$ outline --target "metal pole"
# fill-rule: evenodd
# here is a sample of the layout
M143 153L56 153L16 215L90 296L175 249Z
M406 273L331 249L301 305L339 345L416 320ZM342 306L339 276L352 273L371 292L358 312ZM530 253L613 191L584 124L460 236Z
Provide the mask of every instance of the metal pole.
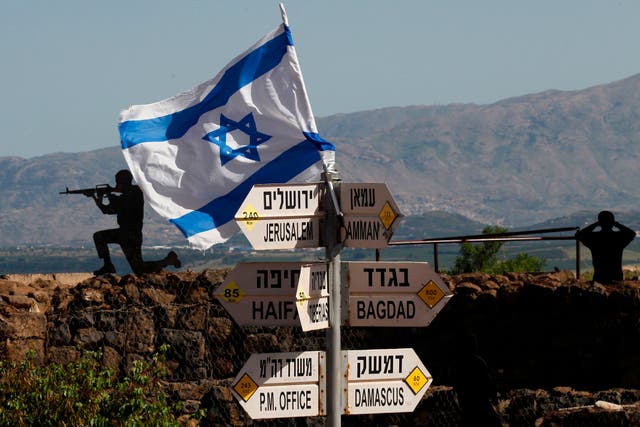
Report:
M341 309L340 305L341 299L340 266L340 255L338 254L330 261L330 276L332 279L332 286L330 289L330 327L327 331L327 348L326 352L327 356L327 403L328 427L341 427L341 416L343 411L342 396L341 342L341 331L340 327L341 319Z
M436 273L439 273L439 264L438 247L438 243L434 243L433 245L434 255L434 269Z
M580 241L577 239L575 240L576 244L576 275L578 280L580 280L581 270L581 254Z
M329 262L329 310L330 326L327 330L326 337L327 348L326 353L327 421L329 427L341 427L341 416L343 411L341 338L341 266L340 255L341 245L339 241L339 227L342 214L337 203L333 180L337 178L337 174L325 171L324 177L327 184L327 194L325 206L332 206L327 210L326 235L326 255ZM336 188L339 190L339 183Z

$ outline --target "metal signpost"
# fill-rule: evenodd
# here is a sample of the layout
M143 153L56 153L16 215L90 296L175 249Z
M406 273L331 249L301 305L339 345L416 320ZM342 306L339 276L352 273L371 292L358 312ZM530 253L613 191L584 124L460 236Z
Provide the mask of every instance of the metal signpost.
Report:
M275 249L316 248L320 246L320 219L326 215L320 209L319 201L323 183L314 183L312 184L302 184L254 185L235 215L235 220L254 249Z
M452 294L439 275L425 262L347 262L342 264L342 276L348 287L348 326L423 327L428 325L450 299Z
M382 183L341 183L340 206L344 215L344 226L341 230L341 240L346 247L370 248L382 248L386 247L402 215L386 185Z
M329 309L330 325L326 332L327 353L327 390L328 394L327 421L329 427L340 427L343 404L341 390L343 386L342 379L341 334L341 287L340 264L340 252L342 247L338 239L339 219L344 217L338 202L338 195L341 187L338 174L325 170L323 177L326 183L325 204L329 209L325 230L326 256L329 263L329 288L331 296Z
M351 326L427 326L450 299L451 293L441 279L426 262L339 262L342 246L377 249L386 247L402 215L385 184L342 184L335 172L324 171L322 183L300 184L254 185L234 218L254 249L284 249L326 247L326 261L316 263L284 262L240 263L213 294L240 326L301 326L304 331L327 329L327 351L253 354L233 382L232 391L242 406L253 419L326 415L328 427L340 427L342 414L362 414L413 411L432 382L431 376L412 349L357 350L341 351L341 322ZM342 303L349 308L348 315L342 313Z
M252 354L232 383L231 389L236 398L252 419L282 418L325 415L326 402L325 379L325 352L315 351L304 352Z
M420 401L433 381L430 374L420 360L413 349L407 348L399 349L361 350L343 351L343 365L347 367L344 377L347 383L345 388L346 393L344 413L349 415L379 413L391 413L412 412Z

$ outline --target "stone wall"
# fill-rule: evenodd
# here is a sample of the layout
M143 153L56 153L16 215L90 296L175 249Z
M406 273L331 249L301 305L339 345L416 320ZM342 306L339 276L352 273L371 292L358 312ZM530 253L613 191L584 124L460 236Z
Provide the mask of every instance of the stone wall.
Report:
M532 425L536 419L548 425L582 425L584 418L599 417L598 425L632 425L638 418L635 403L640 399L635 389L640 389L640 282L630 282L614 286L578 282L569 271L543 274L509 274L497 277L479 273L444 278L455 296L427 328L343 328L343 349L360 349L413 347L434 378L434 384L414 413L379 416L342 417L344 426L366 423L406 425L454 425L460 414L454 388L461 337L473 333L493 375L499 394L498 406L504 418L513 425ZM35 277L9 276L0 277L0 358L19 360L31 349L40 363L61 363L77 357L81 348L102 351L104 364L125 374L134 360L152 356L162 344L169 344L167 390L173 398L186 402L185 412L206 408L210 416L202 425L249 425L253 423L231 396L228 386L251 353L325 349L324 331L304 333L300 328L239 328L213 296L213 289L223 282L229 270L207 270L203 272L164 273L144 276L78 277L79 283L49 275ZM300 420L307 425L323 425L323 418ZM623 406L595 405L598 400Z

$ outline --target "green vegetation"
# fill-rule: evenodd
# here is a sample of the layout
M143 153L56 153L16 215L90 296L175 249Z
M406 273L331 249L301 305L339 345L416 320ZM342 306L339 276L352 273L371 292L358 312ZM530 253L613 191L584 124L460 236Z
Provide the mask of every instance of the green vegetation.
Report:
M254 261L314 261L325 257L324 248L306 250L298 249L290 251L254 251L240 232L224 244L216 245L204 251L185 247L183 242L174 242L163 247L143 246L143 257L150 260L164 257L169 249L176 249L182 261L182 270L202 271L209 268L213 269L237 266L239 262ZM0 274L38 274L76 272L90 272L99 267L100 262L92 245L87 242L86 247L40 246L25 246L0 248ZM545 261L545 270L576 270L576 241L570 240L518 241L503 242L498 254L498 262L508 269L513 268L534 271L532 266L521 266L531 260L522 254L527 254L536 259ZM441 212L431 212L424 215L414 215L403 218L391 241L417 241L441 237L479 234L486 225L472 221L458 215ZM439 271L452 271L457 259L461 255L459 243L422 244L417 243L413 245L392 245L378 251L379 259L386 261L407 261L430 262L435 265L435 251L437 246ZM376 258L376 251L372 249L347 248L343 249L341 256L344 261L357 260L372 260ZM627 267L640 265L640 239L635 239L624 251L623 264ZM587 221L593 214L589 213L577 217L563 218L555 222L539 224L531 228L554 228ZM112 255L119 276L131 273L130 268L118 246L111 245ZM592 268L589 250L582 246L580 266L583 272ZM517 265L503 264L513 259ZM629 219L623 221L634 223Z
M22 363L0 360L0 426L149 426L180 426L174 413L179 411L181 405L170 405L159 384L165 376L164 357L167 347L163 346L160 353L155 355L150 362L135 361L128 375L123 378L117 378L113 371L100 365L101 353L86 351L76 360L68 363L39 366L34 363L34 355L30 354Z
M520 253L509 259L503 260L499 260L499 254L504 242L494 241L488 241L480 244L462 243L460 250L460 255L456 258L450 274L458 274L479 271L496 274L502 274L506 272L536 272L541 271L547 261L525 253ZM497 226L493 227L489 226L484 228L482 233L487 235L504 233L509 231L505 228Z

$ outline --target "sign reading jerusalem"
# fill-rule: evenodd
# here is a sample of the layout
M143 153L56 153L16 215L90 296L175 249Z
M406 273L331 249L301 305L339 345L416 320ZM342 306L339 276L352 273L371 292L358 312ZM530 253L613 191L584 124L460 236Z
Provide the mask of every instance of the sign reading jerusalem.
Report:
M344 217L344 226L341 230L341 239L346 247L371 248L385 248L402 216L386 185L382 183L342 183L340 190L340 207Z
M298 184L258 184L254 185L238 210L234 219L255 250L260 250L306 248L316 248L320 246L320 219L326 215L320 208L320 201L323 183Z

